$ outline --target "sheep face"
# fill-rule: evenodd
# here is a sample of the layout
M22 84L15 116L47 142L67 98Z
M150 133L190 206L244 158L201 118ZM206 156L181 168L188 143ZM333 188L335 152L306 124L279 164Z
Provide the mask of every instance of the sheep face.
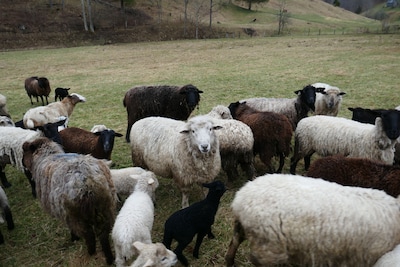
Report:
M319 92L325 96L324 99L326 104L329 109L331 109L338 105L341 101L342 99L342 95L346 94L344 93L346 92L341 92L337 89L334 88L328 89L321 92Z
M138 259L134 262L132 266L139 266L135 264L137 263L144 264L140 266L147 267L169 267L174 265L178 262L175 253L165 247L162 243L148 244L143 243L139 241L135 241L133 245L135 249L139 254Z
M200 152L204 154L210 152L212 147L219 147L214 145L218 140L214 131L223 128L220 126L214 126L212 121L208 118L204 118L204 116L198 116L189 120L186 125L186 129L180 132L181 133L187 135L190 141L191 145L196 147Z
M180 94L184 94L186 98L186 102L190 110L195 110L194 109L198 104L200 100L200 93L204 93L202 92L204 91L198 90L198 88L190 84L188 85L186 85L181 89Z
M110 152L113 148L114 142L114 138L117 137L122 137L123 135L114 131L110 129L107 129L100 132L95 132L94 134L98 136L100 136L100 140L103 145L103 150L106 152Z
M393 140L397 139L400 135L400 111L396 110L384 110L386 111L382 111L380 116L382 119L383 128L387 135L389 139Z
M15 125L14 123L9 117L5 116L0 116L0 127L14 127Z
M302 101L307 107L313 111L315 111L315 106L316 92L321 92L325 89L323 88L315 88L315 87L311 85L308 85L301 90L299 90L295 91L295 94L299 95Z

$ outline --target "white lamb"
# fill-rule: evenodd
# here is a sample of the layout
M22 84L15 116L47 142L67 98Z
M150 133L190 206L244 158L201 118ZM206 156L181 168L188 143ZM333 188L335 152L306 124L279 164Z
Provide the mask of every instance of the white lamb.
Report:
M231 114L229 108L221 105L218 105L211 110L207 115L213 118L215 124L222 126L222 129L215 131L219 141L219 145L222 164L222 168L226 173L229 181L233 181L238 176L237 167L240 164L242 168L246 173L249 180L253 179L255 175L255 171L253 163L254 156L253 155L253 150L254 140L253 133L250 127L241 121L233 119Z
M250 260L255 266L274 266L280 264L300 266L371 266L383 255L400 243L400 199L392 197L380 190L347 186L325 181L321 179L298 176L294 175L273 174L259 177L252 181L248 182L237 192L231 205L235 219L234 234L225 257L227 266L234 266L234 258L239 245L244 239L248 239L251 253Z
M74 93L64 98L62 101L60 101L51 103L45 106L42 106L29 109L23 116L23 122L25 127L31 129L38 126L41 126L48 123L53 123L59 121L59 117L64 117L69 118L71 115L76 104L80 102L86 102L86 98L78 94ZM68 119L65 123L65 127L67 127Z
M126 167L128 168L116 169L110 169L111 176L118 196L125 198L129 196L133 192L137 182L140 179L147 179L151 178L155 179L156 177L154 173L139 167Z
M165 247L162 243L158 243L146 244L139 241L135 241L133 245L139 255L130 267L168 267L172 266L176 264L177 260L175 253Z
M325 88L324 90L316 93L315 108L314 115L320 115L337 116L338 112L339 112L342 100L342 96L347 93L343 92L337 87L324 83L315 83L311 85L317 88Z
M140 241L149 244L152 242L151 235L151 231L153 226L154 216L154 206L153 202L156 188L158 187L158 179L150 177L146 179L139 179L137 180L134 192L125 200L124 204L118 214L112 230L112 237L115 249L116 258L115 260L116 266L125 266L126 262L130 260L135 255L135 251L132 244L136 241ZM135 174L131 176L135 179Z
M374 267L391 267L400 266L400 245L397 245L393 250L388 252L381 257L373 266Z
M209 116L204 115L194 117L185 122L162 117L148 117L140 120L134 123L130 132L131 148L133 164L152 171L157 175L168 178L173 178L180 189L182 193L182 207L189 207L188 193L192 185L206 183L212 181L219 174L221 167L221 160L219 150L219 141L214 131L221 128L221 126L215 125Z
M374 160L378 160L388 164L393 164L394 156L394 147L396 143L396 139L390 139L388 136L388 130L383 128L382 118L376 118L375 125L361 123L345 118L318 115L302 119L299 123L295 132L295 143L294 154L291 160L290 173L295 174L297 162L301 159L305 157L305 169L308 170L311 155L315 152L321 156L328 156L338 154L345 156L366 158Z

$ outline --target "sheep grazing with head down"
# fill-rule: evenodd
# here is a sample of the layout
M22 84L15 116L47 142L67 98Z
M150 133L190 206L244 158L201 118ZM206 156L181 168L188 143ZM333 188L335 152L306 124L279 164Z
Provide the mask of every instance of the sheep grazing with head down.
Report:
M133 247L133 244L136 240L148 244L152 243L151 233L154 220L154 211L155 191L159 184L157 179L154 177L146 175L142 176L132 176L131 179L137 179L135 188L132 194L127 198L118 214L112 230L112 237L114 245L116 257L115 262L117 267L123 266L135 255L135 251Z
M65 98L61 101L52 103L46 106L33 108L29 109L23 116L23 121L25 128L31 129L35 127L43 125L47 123L52 123L58 121L60 117L70 118L76 104L82 102L86 102L86 99L82 96L78 94L73 93ZM67 119L65 126L67 128L68 121Z
M45 105L43 97L45 98L46 102L46 104L49 104L48 99L48 97L51 91L49 80L45 77L41 77L33 76L34 77L30 77L25 80L25 89L30 99L32 105L33 105L32 98L32 96L37 98L36 99L38 103L38 97L40 97L42 102L42 105Z
M278 113L265 111L258 111L248 106L246 102L238 102L229 104L229 108L233 117L238 120L248 125L252 130L254 138L254 144L253 151L254 155L258 155L267 168L270 173L275 172L271 161L274 156L279 156L279 166L276 172L281 172L283 168L285 159L290 154L290 148L293 132L292 125L286 116Z
M239 102L245 102L250 107L255 109L259 111L266 111L278 113L284 115L288 118L292 125L293 130L295 129L299 121L308 116L309 111L315 111L316 92L322 92L325 88L316 88L311 85L307 85L301 90L296 90L294 93L298 96L295 98L252 98L240 100Z
M203 240L206 235L210 238L215 238L212 232L211 228L214 223L216 214L219 206L220 200L226 190L225 185L220 181L216 181L202 185L210 190L209 191L205 199L195 203L188 207L175 212L165 221L163 243L169 250L171 247L172 241L177 240L178 244L174 251L178 259L184 266L188 266L188 261L183 254L183 250L188 246L196 234L197 236L195 246L193 250L193 257L199 259L199 250Z
M182 207L189 206L188 192L193 184L200 184L210 182L219 174L221 167L221 160L219 150L219 142L215 132L222 127L218 125L215 125L209 116L202 115L193 117L186 122L162 117L151 117L142 119L133 124L130 135L132 159L134 165L147 169L162 177L173 178L182 193Z
M177 261L176 255L170 250L165 247L162 243L157 243L147 244L137 241L132 244L135 249L137 254L139 255L130 267L170 267L175 265Z
M61 101L70 94L69 93L70 88L63 88L59 87L55 89L55 102L59 99Z
M131 127L137 121L143 118L153 116L159 116L179 120L187 120L192 112L199 103L200 99L200 93L204 93L193 85L189 84L181 87L177 86L162 85L156 86L140 86L132 88L127 91L123 100L123 104L127 111L128 117L128 123L126 135L126 141L129 142Z
M319 90L316 94L315 106L315 110L314 114L319 115L337 116L340 109L342 100L342 96L347 93L343 92L337 87L324 83L315 83L311 85L317 88L324 88L324 91Z
M311 155L315 152L322 157L339 154L350 157L360 157L374 160L378 160L388 164L393 164L394 156L394 148L396 143L396 139L400 137L400 111L391 110L383 112L380 117L376 118L375 125L361 123L348 119L328 116L318 115L302 119L299 123L295 133L295 144L294 153L291 159L290 173L295 174L297 164L300 159L304 158L305 162L305 169L307 170L310 164Z
M6 106L6 97L4 95L0 94L0 116L6 116L10 118L11 117Z
M391 197L381 190L345 186L319 179L293 175L275 174L261 176L248 182L237 192L231 205L234 216L234 233L225 257L227 267L235 266L234 260L238 247L246 238L249 242L250 248L250 261L256 266L275 266L279 265L304 266L371 266L383 255L400 243L400 198Z
M104 161L96 159L89 155L82 155L71 153L64 153L60 145L46 138L39 138L31 142L24 143L23 148L24 153L23 162L26 167L32 174L33 179L36 184L36 190L38 198L43 209L52 216L58 219L68 226L71 232L72 240L76 240L80 237L85 239L88 252L92 256L96 251L96 235L100 240L101 246L108 264L112 264L114 260L110 244L109 236L115 219L115 215L117 198L108 167Z
M8 201L8 199L2 187L0 185L0 209L1 207L0 222L3 223L4 223L4 219L7 223L7 228L10 230L14 229L14 223L11 210ZM4 243L4 238L0 230L0 244Z
M227 175L229 181L232 181L239 176L237 169L239 164L243 170L246 173L247 179L252 180L255 176L255 171L253 163L253 151L254 139L252 131L249 126L237 120L233 119L229 109L223 105L218 105L211 110L207 115L213 118L215 124L222 126L220 130L215 132L218 138L221 158L222 168Z

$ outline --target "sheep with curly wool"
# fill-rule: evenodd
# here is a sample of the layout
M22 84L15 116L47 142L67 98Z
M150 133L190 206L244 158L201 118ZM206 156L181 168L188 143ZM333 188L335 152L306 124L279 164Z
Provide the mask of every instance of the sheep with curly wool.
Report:
M154 181L156 177L154 173L139 167L126 167L128 168L114 169L110 169L111 176L117 193L120 198L126 198L133 192L138 180L139 179L143 179L147 180L151 177Z
M95 133L76 127L69 127L59 132L62 141L63 147L65 152L70 153L89 154L96 158L101 159L105 159L110 160L114 144L115 137L122 137L122 134L118 133L111 129L106 129L101 131L93 132Z
M23 116L23 121L25 128L31 129L35 127L43 125L47 123L52 123L58 121L60 117L65 116L63 117L70 118L76 104L82 102L86 102L86 99L82 96L78 94L73 93L65 98L61 101L52 103L45 106L37 107L29 109ZM65 127L67 127L68 119L65 124Z
M115 219L117 198L109 169L105 162L88 155L81 155L73 153L65 153L60 145L46 138L39 138L31 142L25 142L23 146L24 155L23 160L24 165L31 173L36 185L37 196L44 211L63 222L71 232L71 237L74 242L80 237L85 239L88 253L92 256L96 251L96 237L98 237L107 263L112 264L114 260L110 244L109 236Z
M4 95L0 94L0 116L6 116L10 118L11 117L6 106L7 99L6 98Z
M40 77L34 76L25 79L25 88L26 92L30 99L31 104L33 105L32 98L33 97L31 96L36 97L36 101L39 102L37 97L40 97L42 102L43 107L44 105L44 99L46 100L46 104L49 104L48 99L48 97L51 91L49 80L45 77Z
M162 243L157 243L147 244L137 241L132 244L134 248L139 255L130 267L170 267L175 265L177 261L176 255L170 250L165 247Z
M0 223L4 223L4 219L5 220L7 224L7 228L10 230L14 229L14 223L11 210L9 204L8 199L5 192L1 186L0 187L0 206L1 210ZM4 238L0 230L0 244L3 244L4 242Z
M233 117L238 120L248 125L252 130L254 138L254 142L253 151L254 155L258 155L267 168L267 171L271 173L275 171L271 161L274 156L279 156L279 166L276 172L281 172L284 166L285 158L289 155L291 147L290 147L293 134L292 125L286 116L278 113L265 111L259 111L247 105L247 102L238 102L229 104L229 108Z
M317 88L324 88L324 90L316 92L315 108L314 115L320 115L337 116L341 106L342 100L342 96L347 93L343 92L337 87L324 83L315 83L311 85Z
M253 153L254 138L251 128L243 122L233 119L229 109L223 105L219 105L212 108L212 109L207 115L213 118L215 124L222 126L222 129L216 132L219 142L219 146L221 158L222 168L227 175L229 181L232 181L239 176L237 169L239 164L246 174L247 178L251 180L255 177L255 171L253 161L254 158Z
M112 231L112 237L114 245L116 257L115 262L117 266L125 266L127 261L128 261L136 254L132 244L136 241L140 241L148 244L152 243L151 233L154 220L154 211L155 191L159 184L157 179L154 177L146 175L142 177L134 175L130 175L132 179L137 179L134 190L124 203L116 218Z
M195 203L188 207L177 211L170 216L166 221L164 225L164 230L163 243L169 250L171 247L172 241L177 240L178 244L174 251L178 259L184 266L189 266L188 261L183 254L183 250L188 246L193 239L197 234L195 246L193 250L193 257L199 259L199 250L203 240L206 235L211 239L216 238L212 232L211 228L214 223L216 214L219 206L220 200L226 190L224 183L220 181L215 181L207 184L203 184L204 187L208 188L208 193L205 199Z
M15 127L15 124L11 118L7 116L0 116L0 127Z
M266 111L278 113L286 116L292 124L292 128L295 129L299 121L308 116L309 111L315 111L316 92L322 92L325 88L316 88L311 85L307 85L301 90L296 90L294 93L298 96L295 98L253 98L243 99L238 102L245 102L250 107L255 109L259 111Z
M130 135L132 159L134 166L138 166L149 170L160 176L167 178L172 178L182 192L182 207L189 206L188 192L193 184L198 184L210 182L218 175L221 169L221 159L219 151L219 142L215 132L223 127L214 124L213 120L208 116L204 115L200 115L191 118L187 122L161 117L150 117L139 120L133 124Z
M338 154L350 157L360 157L374 160L378 160L388 164L393 164L394 156L394 148L396 143L396 139L400 136L400 111L390 111L381 117L376 118L375 125L360 123L349 119L329 116L318 115L302 119L299 123L295 132L295 144L294 153L291 159L290 173L295 174L297 164L300 159L304 158L305 162L305 169L307 170L310 164L311 155L315 152L322 157Z
M345 186L319 179L287 174L272 174L259 177L252 181L247 182L241 189L237 191L231 206L234 216L234 233L225 257L227 267L235 266L234 259L239 246L246 238L250 246L250 261L256 266L294 265L301 266L371 266L383 255L400 243L400 199L392 197L380 190Z

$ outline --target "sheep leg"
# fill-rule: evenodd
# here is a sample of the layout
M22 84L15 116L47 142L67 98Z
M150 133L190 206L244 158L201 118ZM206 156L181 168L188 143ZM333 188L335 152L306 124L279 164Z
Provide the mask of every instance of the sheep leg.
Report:
M280 153L279 158L279 166L276 172L277 173L281 173L284 165L285 159L285 157L283 153Z
M80 239L79 236L78 236L74 233L71 231L70 233L71 237L71 240L72 242L76 241Z
M235 265L234 261L237 250L239 246L245 239L245 235L244 230L241 224L238 220L235 220L234 225L234 231L233 236L225 256L226 265L227 267L231 267L235 266Z
M2 167L0 167L0 178L2 185L6 188L10 187L11 185L8 181L6 177L6 175L4 171L4 168Z
M13 217L11 212L10 207L6 206L3 210L5 219L7 223L7 228L10 230L14 229L14 224Z
M206 234L206 232L199 232L198 234L197 232L197 237L195 245L193 252L193 258L194 256L197 260L199 257L199 250L203 240Z
M3 244L4 242L4 238L0 230L0 244Z
M36 198L37 197L36 192L36 185L34 180L33 180L31 172L27 170L24 170L25 175L27 178L31 186L31 191L34 198Z
M311 159L311 157L313 153L310 154L304 157L304 166L306 171L308 170L310 165Z
M176 255L179 261L185 266L189 266L188 261L184 255L183 254L183 250L188 246L191 241L192 240L190 240L183 243L179 243L174 252Z
M106 233L107 234L102 234L100 237L100 241L102 249L102 250L106 259L107 264L111 265L114 261L114 257L112 253L111 247L108 234Z
M95 234L92 228L90 227L86 227L84 235L83 234L86 244L89 255L91 255L95 254L96 250L96 245Z
M189 206L189 200L188 193L188 189L181 189L182 193L182 208L185 208Z

